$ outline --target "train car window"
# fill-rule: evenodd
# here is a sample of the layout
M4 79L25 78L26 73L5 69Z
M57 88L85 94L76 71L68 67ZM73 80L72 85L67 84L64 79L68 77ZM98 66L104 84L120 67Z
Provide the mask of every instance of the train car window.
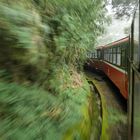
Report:
M106 61L107 52L105 49L105 59Z
M116 66L117 64L117 46L116 48Z
M105 61L106 59L106 49L105 51Z
M97 51L97 58L99 58L99 51Z
M119 65L120 67L121 63L121 56L120 47L117 47L117 65Z
M99 54L100 60L101 58L101 51L100 49Z
M101 54L100 50L99 49L97 52L97 56L100 60Z
M108 62L110 62L110 49L108 49Z
M104 50L104 60L106 60L106 50Z
M104 60L106 60L106 50L104 50Z
M110 48L108 51L108 60L110 63Z
M111 49L109 49L109 62L111 62L111 57L112 53L111 55Z
M126 49L124 45L121 50L121 65L124 69L126 66L126 58L125 49Z
M107 62L108 54L108 50L106 50L106 60Z
M107 49L107 61L109 61L109 49Z
M134 59L134 63L138 69L140 62L140 55L139 40L139 12L138 8L135 14L134 23L134 34L133 32L134 36L133 43L134 47L132 48L134 48L133 55Z
M93 57L94 59L95 57L95 51Z
M107 61L109 61L109 49L107 49Z
M116 64L116 48L113 48L113 64Z
M112 50L112 64L114 60L113 61L114 56L113 47Z
M112 63L113 56L112 55L112 48L110 48L110 62Z
M106 61L108 61L108 49L106 49Z
M92 53L90 52L87 53L87 58L92 58Z
M94 51L94 58L96 58L96 53Z
M95 58L97 58L97 50L95 53Z

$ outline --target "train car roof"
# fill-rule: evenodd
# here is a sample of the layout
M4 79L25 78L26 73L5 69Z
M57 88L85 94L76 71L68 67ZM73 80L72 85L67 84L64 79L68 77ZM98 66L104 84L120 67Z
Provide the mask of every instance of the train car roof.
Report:
M127 42L129 40L129 36L126 37L121 39L110 43L106 45L97 47L96 49L108 48L109 47L117 45L121 43Z

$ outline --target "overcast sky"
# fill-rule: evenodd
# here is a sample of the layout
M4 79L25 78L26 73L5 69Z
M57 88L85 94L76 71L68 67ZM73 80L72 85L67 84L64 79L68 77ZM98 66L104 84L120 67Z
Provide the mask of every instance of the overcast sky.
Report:
M110 15L112 19L112 23L108 26L106 28L106 33L99 37L98 39L98 43L97 47L98 46L104 45L109 43L120 39L124 37L128 36L128 34L125 34L124 29L128 27L130 27L132 19L131 17L129 20L127 18L123 18L123 20L119 19L115 19L114 13L112 9L112 5L111 4L107 6L106 7L108 11L108 15Z

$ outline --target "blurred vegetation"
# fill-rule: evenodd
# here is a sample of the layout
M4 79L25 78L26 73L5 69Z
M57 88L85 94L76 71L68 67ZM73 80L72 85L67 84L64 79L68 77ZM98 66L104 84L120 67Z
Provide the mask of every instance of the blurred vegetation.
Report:
M138 0L112 0L112 2L113 8L117 19L118 17L118 19L123 17L124 17L124 16L128 18L128 19L134 14L135 6L139 3Z
M104 30L104 24L108 21L105 15L106 10L105 9L103 0L75 0L71 1L65 0L11 0L0 0L0 123L0 135L1 139L26 140L43 139L48 140L65 139L64 134L69 131L70 127L74 129L75 123L79 124L80 122L89 118L89 114L82 111L85 106L88 110L88 101L90 92L89 87L82 73L82 66L86 59L86 54L87 50L93 49L96 39ZM71 139L82 140L88 139L89 132L81 132L81 135L75 128L75 132L71 131L72 135ZM90 123L88 119L86 125L81 125L81 130L90 130Z

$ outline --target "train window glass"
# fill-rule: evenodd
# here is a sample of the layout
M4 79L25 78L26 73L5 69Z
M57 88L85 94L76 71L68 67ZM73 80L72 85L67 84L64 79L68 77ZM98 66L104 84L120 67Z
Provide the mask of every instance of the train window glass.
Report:
M104 56L104 60L106 60L106 51L105 49Z
M108 51L108 60L110 63L110 48Z
M113 48L113 64L116 64L116 48Z
M109 51L108 54L107 60L109 61Z
M95 58L97 58L97 50L95 53Z
M96 58L98 58L98 52L96 50Z
M115 48L115 60L116 58L115 64L117 64L117 48Z
M119 65L120 67L121 61L121 54L119 52L117 55L117 65Z
M106 50L106 62L107 60L108 54L108 50Z
M88 58L92 58L92 53L90 51L88 54Z
M109 49L109 62L111 62L111 49Z
M112 53L112 58L111 62L113 63L113 49L112 47L112 51L111 55Z
M110 62L112 63L113 56L112 52L112 48L110 48Z
M120 47L117 47L117 53L120 53Z
M98 56L97 56L100 60L100 54L101 56L100 51L99 49L97 52L97 53Z
M113 57L113 64L116 64L116 54L114 52Z
M103 54L104 61L105 59L105 49L103 52L104 56Z
M125 48L123 47L121 51L121 66L124 67L126 66L126 57L124 56L126 56L125 52Z
M106 60L107 56L107 50L105 50L104 53L104 60Z
M110 49L108 49L108 63L110 60Z
M117 57L116 55L117 59L116 57L117 61L116 64L120 66L121 64L121 53L119 45L116 49L118 50L116 50L117 52Z
M111 49L109 49L109 62L111 62Z
M109 49L107 49L107 61L109 61Z
M93 57L94 59L95 57L95 51Z
M107 60L107 49L105 55L105 60Z
M113 54L113 63L116 64L116 54Z
M106 61L108 61L108 48L106 51Z
M88 57L91 58L91 53L90 54L89 52Z

